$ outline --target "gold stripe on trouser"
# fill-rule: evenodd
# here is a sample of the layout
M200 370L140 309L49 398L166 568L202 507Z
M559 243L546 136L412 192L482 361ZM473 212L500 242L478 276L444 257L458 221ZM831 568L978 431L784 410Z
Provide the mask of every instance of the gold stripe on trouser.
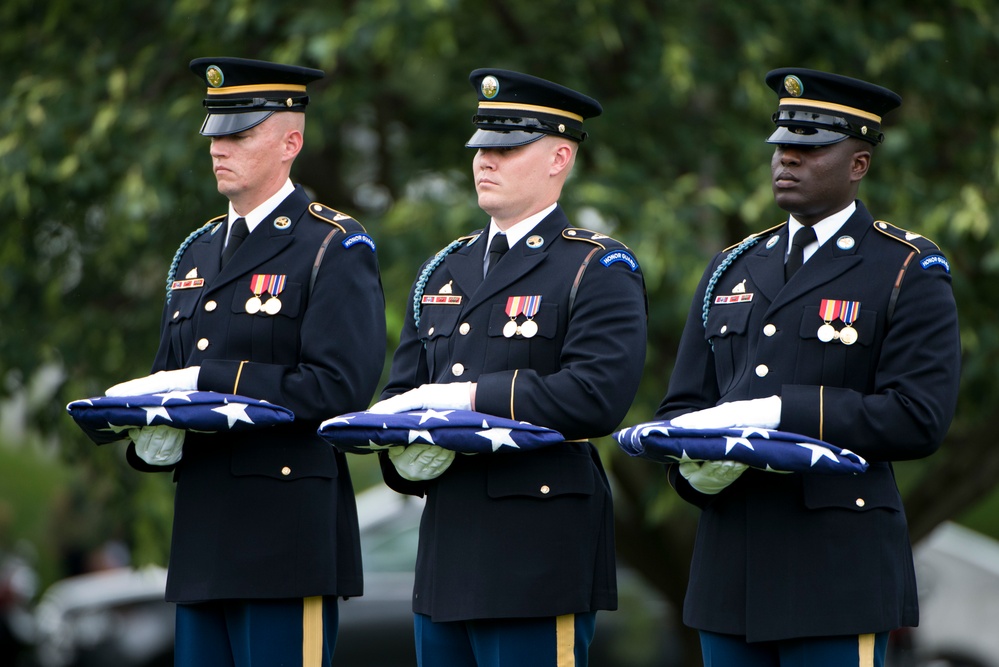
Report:
M557 667L575 667L574 649L575 641L575 635L574 614L569 614L556 617Z
M858 663L859 667L874 667L875 639L875 634L858 635L858 640L859 658Z
M303 603L303 628L302 663L303 667L321 667L322 663L323 631L323 596L305 597Z

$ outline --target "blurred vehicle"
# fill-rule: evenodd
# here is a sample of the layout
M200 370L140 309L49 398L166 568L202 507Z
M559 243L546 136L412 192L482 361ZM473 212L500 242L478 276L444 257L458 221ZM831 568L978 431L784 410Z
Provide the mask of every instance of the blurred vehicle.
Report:
M954 523L944 522L918 544L914 551L920 598L920 626L905 630L905 657L895 662L896 667L999 667L999 541Z
M166 569L152 566L140 569L118 568L79 575L58 581L46 590L35 609L35 663L41 667L169 667L173 665L174 605L164 601Z
M140 569L120 568L68 578L51 585L35 608L36 643L33 667L167 667L173 664L174 605L164 602L166 571L158 566ZM404 496L380 485L357 495L364 573L364 596L339 602L340 628L334 659L335 667L412 667L416 665L411 601L422 499ZM619 573L620 611L598 613L596 634L590 650L591 667L679 667L679 641L675 638L670 608L635 573L623 568Z

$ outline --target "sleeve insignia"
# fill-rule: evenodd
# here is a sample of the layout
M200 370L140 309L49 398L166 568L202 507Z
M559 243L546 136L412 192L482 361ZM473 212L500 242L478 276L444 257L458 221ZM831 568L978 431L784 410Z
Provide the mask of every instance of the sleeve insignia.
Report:
M355 233L346 237L341 243L345 249L349 249L359 243L368 246L373 253L376 249L375 243L371 237L365 233Z
M940 267L948 273L950 273L950 268L949 263L945 257L939 254L932 254L919 261L921 266L925 270L926 270L936 266Z
M606 254L601 258L600 262L606 267L618 262L623 262L629 267L632 272L638 270L638 263L634 256L627 250L614 250Z

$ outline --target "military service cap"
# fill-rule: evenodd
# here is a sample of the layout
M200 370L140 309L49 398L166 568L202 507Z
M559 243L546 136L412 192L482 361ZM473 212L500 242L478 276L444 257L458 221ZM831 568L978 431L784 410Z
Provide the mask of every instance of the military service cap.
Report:
M207 96L203 103L209 112L200 131L204 136L222 136L247 130L259 124L276 111L304 112L309 100L306 90L307 84L325 76L322 70L240 58L224 57L207 57L191 60L190 69L207 84Z
M475 69L468 78L478 94L478 109L472 120L478 129L465 146L472 148L507 147L522 146L538 140L547 135L561 136L581 143L587 135L582 128L584 119L600 115L602 107L596 100L558 84L532 76L512 71L497 69Z
M884 136L881 130L882 116L902 104L900 96L888 89L864 81L830 73L800 68L783 68L770 71L765 78L767 85L778 93L780 109L772 116L777 128L766 142L773 144L829 145L853 136L876 145L882 141Z

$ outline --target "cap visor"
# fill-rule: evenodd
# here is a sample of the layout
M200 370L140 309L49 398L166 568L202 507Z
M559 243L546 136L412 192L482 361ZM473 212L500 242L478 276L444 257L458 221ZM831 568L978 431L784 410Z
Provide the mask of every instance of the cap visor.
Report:
M546 133L538 132L512 131L507 132L482 130L478 129L466 144L468 148L514 147L526 145L539 140L544 137Z
M201 135L211 137L229 135L247 130L261 123L275 112L271 110L239 113L221 114L208 114L200 131Z
M845 140L849 135L838 132L811 127L802 127L791 129L782 126L776 129L766 141L771 144L792 144L821 146L834 144Z

